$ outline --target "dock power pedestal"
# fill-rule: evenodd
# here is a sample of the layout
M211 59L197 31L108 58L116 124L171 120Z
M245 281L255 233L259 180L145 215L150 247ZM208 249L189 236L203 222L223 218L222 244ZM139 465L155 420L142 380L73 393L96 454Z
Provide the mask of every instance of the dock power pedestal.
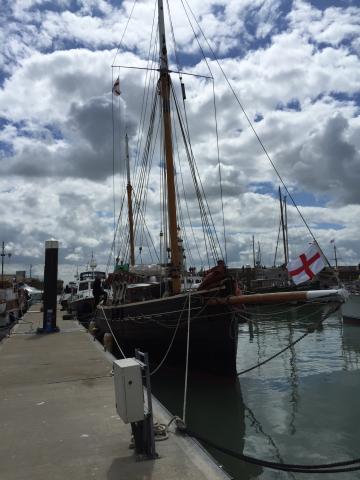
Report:
M117 412L120 417L127 425L130 422L135 445L135 451L139 460L148 459L154 459L158 457L155 450L155 446L152 409L149 366L148 368L147 354L136 352L137 358L128 358L114 361L113 365L116 407ZM145 408L144 398L143 377L146 381L147 393L147 408ZM144 355L146 362L142 362L138 357Z

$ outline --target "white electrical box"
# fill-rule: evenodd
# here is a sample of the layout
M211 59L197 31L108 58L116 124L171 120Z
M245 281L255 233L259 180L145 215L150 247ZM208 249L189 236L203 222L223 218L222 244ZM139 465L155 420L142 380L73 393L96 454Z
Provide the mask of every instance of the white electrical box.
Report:
M143 388L141 366L133 357L120 360L116 360L113 365L114 375L115 394L116 406L117 411L121 419L126 423L139 421L144 419L144 403Z

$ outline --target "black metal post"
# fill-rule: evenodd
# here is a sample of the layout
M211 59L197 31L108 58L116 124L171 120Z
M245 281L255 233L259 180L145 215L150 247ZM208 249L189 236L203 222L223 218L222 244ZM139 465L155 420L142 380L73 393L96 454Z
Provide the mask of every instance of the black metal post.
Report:
M57 298L57 284L58 262L58 253L59 241L50 240L45 242L45 256L44 279L43 306L43 324L42 333L51 333L59 330L56 324Z
M153 419L150 374L148 353L142 353L139 349L135 349L135 358L140 364L144 373L147 395L147 412L145 415L144 420L137 422L133 422L131 426L134 437L135 445L135 450L138 455L143 455L148 459L154 459L158 458L155 448L155 443Z
M3 283L3 279L4 263L4 258L5 254L4 249L4 242L2 242L1 260L1 280Z
M5 250L5 244L3 240L2 244L1 257L1 280L2 284L4 279L4 258L6 255L10 258L12 254L10 252L6 253Z

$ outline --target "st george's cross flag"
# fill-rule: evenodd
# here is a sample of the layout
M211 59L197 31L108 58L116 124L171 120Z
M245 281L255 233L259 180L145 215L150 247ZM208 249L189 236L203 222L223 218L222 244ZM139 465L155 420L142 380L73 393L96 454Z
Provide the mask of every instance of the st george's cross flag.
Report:
M119 96L121 94L120 87L119 77L118 77L115 82L113 86L112 91L114 95Z
M287 266L287 270L293 281L296 285L310 280L318 273L324 268L325 264L321 253L318 246L315 244L311 244L304 253L302 253L296 258L290 261Z

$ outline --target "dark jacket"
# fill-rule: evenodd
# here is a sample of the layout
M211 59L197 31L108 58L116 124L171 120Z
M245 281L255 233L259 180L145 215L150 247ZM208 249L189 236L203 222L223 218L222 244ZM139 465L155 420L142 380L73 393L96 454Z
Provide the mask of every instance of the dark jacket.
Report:
M101 284L101 280L100 278L96 278L94 281L93 285L93 289L92 289L94 297L96 297L101 295L105 292L104 291Z

